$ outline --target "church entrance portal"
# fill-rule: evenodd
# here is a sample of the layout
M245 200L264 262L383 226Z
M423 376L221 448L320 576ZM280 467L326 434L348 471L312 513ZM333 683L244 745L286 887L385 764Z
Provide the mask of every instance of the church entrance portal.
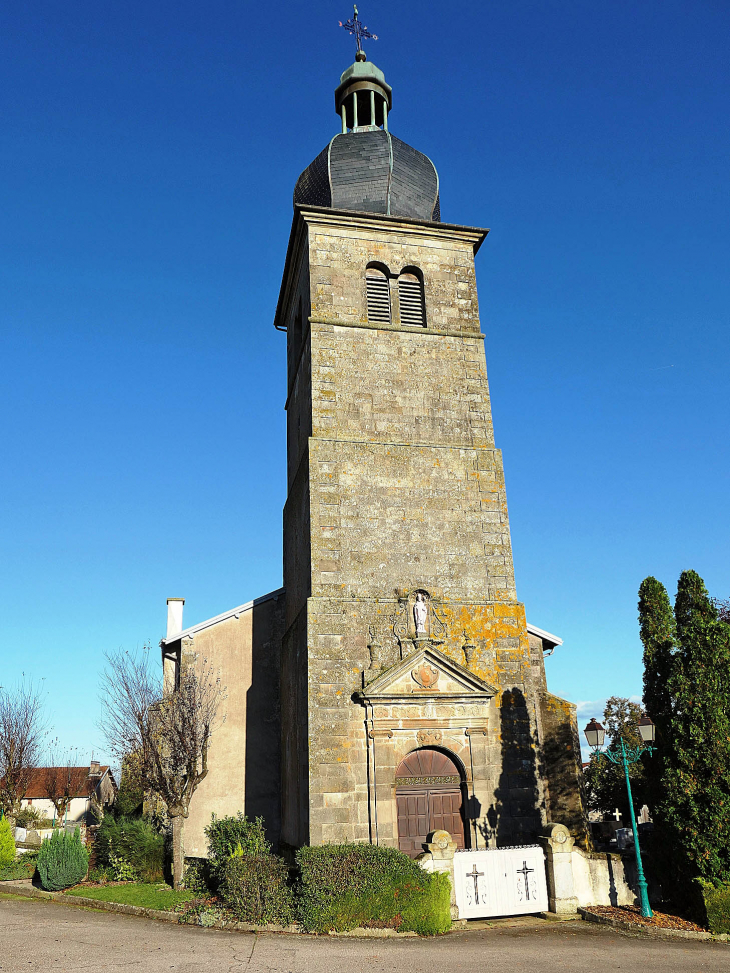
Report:
M459 849L465 847L463 778L455 761L444 752L429 747L412 751L400 764L396 772L396 791L399 849L413 858L420 854L430 832L441 829L450 832Z

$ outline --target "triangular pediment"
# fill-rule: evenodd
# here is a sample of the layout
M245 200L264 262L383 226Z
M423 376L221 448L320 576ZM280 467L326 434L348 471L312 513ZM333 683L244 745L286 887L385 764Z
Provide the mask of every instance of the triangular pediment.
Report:
M445 696L449 698L465 696L489 698L498 695L498 690L482 680L431 645L415 650L400 662L386 670L369 683L359 695L364 699L396 699Z

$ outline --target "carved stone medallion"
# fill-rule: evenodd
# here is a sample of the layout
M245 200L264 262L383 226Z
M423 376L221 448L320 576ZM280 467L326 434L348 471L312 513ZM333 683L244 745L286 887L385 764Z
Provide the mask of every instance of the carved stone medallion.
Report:
M421 665L412 671L411 675L414 680L421 688L430 689L436 685L439 677L439 671L423 662Z
M417 732L417 739L420 746L434 746L442 744L443 736L442 731L438 730L433 730L423 729Z

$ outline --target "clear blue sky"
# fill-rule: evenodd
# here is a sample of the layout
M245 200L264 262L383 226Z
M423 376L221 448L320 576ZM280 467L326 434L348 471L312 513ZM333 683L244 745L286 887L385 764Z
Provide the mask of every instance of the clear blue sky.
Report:
M0 682L9 684L24 671L44 678L49 710L60 739L99 755L97 683L103 649L156 643L164 633L166 596L185 596L185 624L194 624L281 584L281 512L285 497L284 386L285 338L271 327L292 213L291 196L296 177L338 129L332 92L353 56L353 44L336 23L352 14L349 3L126 2L36 2L7 6L0 18L1 229ZM443 219L492 228L478 259L478 280L497 441L504 453L518 590L532 622L565 638L547 665L550 687L592 711L605 696L642 691L635 594L642 577L654 573L673 591L680 571L692 566L717 596L730 595L728 409L730 7L725 0L464 2L450 5L362 0L361 19L381 37L367 48L395 91L391 131L430 155L440 172Z

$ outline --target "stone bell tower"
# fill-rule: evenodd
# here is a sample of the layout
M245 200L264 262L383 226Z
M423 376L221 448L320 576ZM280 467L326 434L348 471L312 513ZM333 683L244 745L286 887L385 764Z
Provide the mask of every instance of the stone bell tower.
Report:
M300 176L294 192L295 212L274 326L287 333L288 495L284 512L285 634L282 647L282 844L291 846L348 840L371 841L410 849L437 818L454 832L461 818L465 845L512 842L535 834L545 818L546 785L540 768L539 709L542 658L531 659L523 605L516 598L501 453L495 446L473 260L488 231L441 222L438 174L429 158L395 137L388 128L393 94L382 72L359 53L334 93L341 130Z

